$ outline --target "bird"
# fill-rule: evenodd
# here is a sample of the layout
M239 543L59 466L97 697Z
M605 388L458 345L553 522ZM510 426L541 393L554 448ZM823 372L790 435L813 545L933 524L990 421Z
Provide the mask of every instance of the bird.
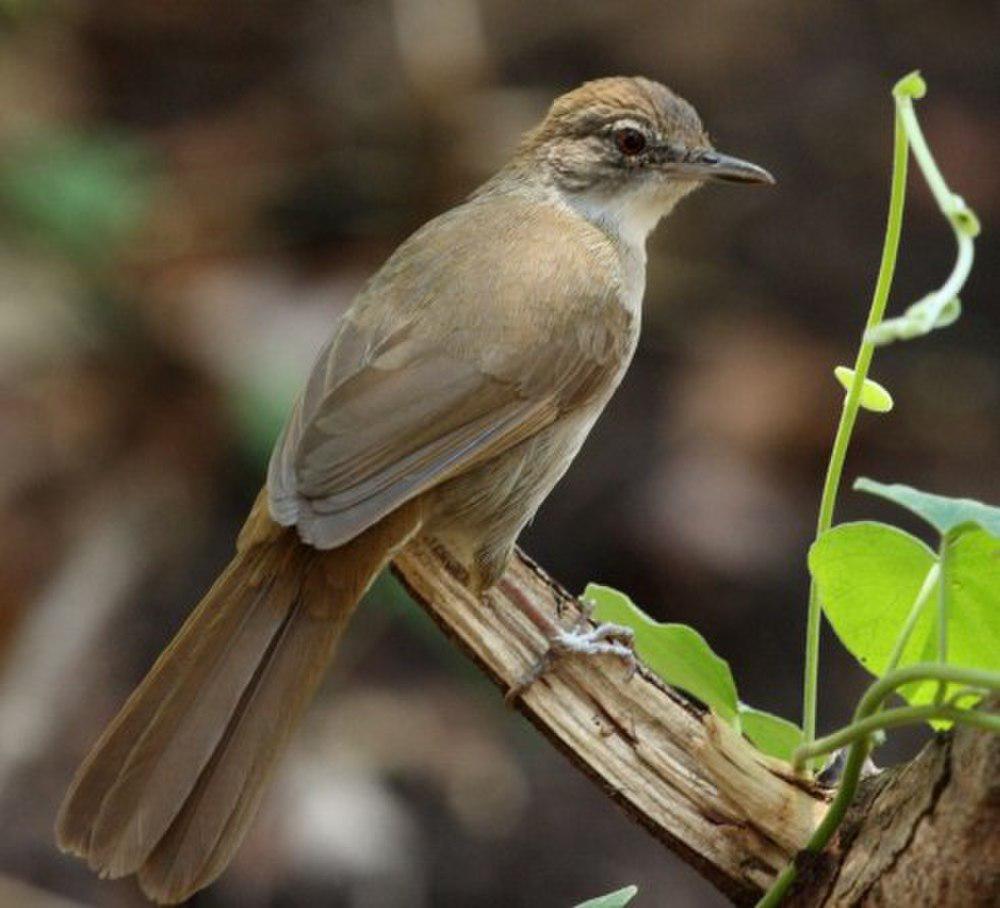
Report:
M235 555L89 752L71 783L55 822L57 844L107 878L134 874L150 901L177 904L215 880L231 861L254 817L268 780L315 691L359 600L377 574L417 536L431 537L466 569L471 587L482 594L500 581L521 531L568 467L629 366L639 337L648 234L681 199L706 182L774 183L766 169L715 150L693 106L665 86L643 77L608 77L587 82L554 100L543 121L525 134L509 162L457 206L420 227L393 252L335 324L275 444L264 484L238 537ZM615 652L616 642L600 630L563 635L561 652Z

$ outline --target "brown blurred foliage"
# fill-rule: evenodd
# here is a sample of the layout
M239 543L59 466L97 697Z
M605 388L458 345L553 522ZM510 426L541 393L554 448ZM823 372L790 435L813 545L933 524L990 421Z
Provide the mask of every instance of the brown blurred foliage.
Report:
M574 590L593 579L622 587L658 617L693 622L731 662L746 701L796 716L807 574L804 559L840 397L830 369L852 357L877 264L888 184L892 81L921 66L931 89L918 110L944 172L985 223L962 321L942 334L878 354L874 374L895 392L895 412L863 420L847 472L1000 502L1000 326L995 301L1000 253L989 228L1000 213L999 67L996 4L647 2L581 3L484 0L289 0L252 3L0 0L0 817L0 904L141 905L132 883L101 883L52 847L54 810L76 761L224 562L288 402L331 324L364 279L410 230L466 194L501 162L554 95L591 76L640 73L666 81L698 106L719 147L767 165L780 179L771 193L712 187L689 201L651 241L645 335L630 375L575 466L524 538L524 547ZM564 905L634 881L642 888L636 905L715 905L721 900L570 771L440 639L390 582L376 588L239 861L197 905ZM893 307L901 308L942 280L953 257L950 235L918 177L914 177ZM822 690L824 724L839 724L865 680L830 640ZM884 516L892 511L846 493L840 516Z

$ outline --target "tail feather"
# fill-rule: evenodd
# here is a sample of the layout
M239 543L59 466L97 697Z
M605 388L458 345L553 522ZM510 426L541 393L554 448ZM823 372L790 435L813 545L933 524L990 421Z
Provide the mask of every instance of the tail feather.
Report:
M174 687L150 693L163 700L141 736L135 741L115 783L108 790L92 829L89 861L113 878L135 872L142 864L178 814L226 732L226 717L234 715L248 686L252 684L259 665L286 619L268 600L269 586L225 602L223 610L235 614L238 622L218 621L204 629L203 640L197 640L198 623L169 657L191 666ZM148 797L150 789L158 793L155 798ZM211 638L221 635L217 643Z
M294 604L229 725L224 738L174 822L138 874L143 890L157 901L173 902L182 894L210 883L225 869L242 840L243 832L256 813L271 767L281 752L315 691L348 615L342 612L342 621L318 620L308 614L303 596Z
M263 534L248 533L237 554L99 740L78 771L62 805L56 827L59 847L82 857L103 876L117 877L137 872L142 888L153 901L179 902L215 879L231 860L255 814L269 776L290 735L312 697L358 599L387 558L419 527L418 509L408 507L340 549L320 553L299 542L294 531L270 525Z
M95 745L78 771L60 811L56 829L61 848L87 858L93 869L103 869L107 875L122 875L112 871L99 835L102 820L108 816L109 796L126 773L137 745L156 724L163 721L163 708L184 680L196 680L195 673L211 666L198 656L209 639L208 624L216 625L220 642L225 639L230 628L220 626L220 618L227 618L233 626L244 616L236 609L213 610L212 604L218 601L233 601L239 573L234 562L219 579L154 665L141 686L137 688Z

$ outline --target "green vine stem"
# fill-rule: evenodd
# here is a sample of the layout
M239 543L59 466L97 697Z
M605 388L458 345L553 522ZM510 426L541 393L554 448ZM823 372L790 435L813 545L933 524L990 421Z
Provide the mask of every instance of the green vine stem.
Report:
M906 646L935 585L941 576L941 563L936 560L927 573L893 648L886 666L885 673L891 672L898 666Z
M971 698L976 700L980 700L988 694L988 691L981 688L969 687L963 687L951 694L946 701L948 705L956 708L960 708L961 701Z
M806 846L805 851L815 853L822 851L830 837L840 824L854 795L869 749L869 738L863 738L850 748L837 794L822 822L815 831ZM778 908L797 876L797 864L793 862L786 866L770 889L757 904L756 908Z
M865 719L854 722L840 730L818 739L807 748L803 747L796 755L797 761L801 764L811 758L834 752L853 743L860 738L867 737L881 730L911 724L940 720L969 725L1000 734L1000 716L972 709L961 708L946 704L928 704L920 706L911 706L877 712Z
M830 528L849 442L858 414L862 389L877 345L918 336L955 321L960 311L959 293L971 270L974 251L973 240L980 230L979 220L961 197L950 191L930 152L913 109L913 100L925 96L926 84L915 71L897 82L893 90L895 106L893 167L887 224L878 276L852 380L845 399L826 474L817 523L817 538ZM1000 716L958 706L962 698L1000 691L1000 673L947 665L948 591L944 576L947 547L943 540L939 557L926 576L895 643L884 676L870 686L856 708L852 724L819 740L815 739L821 612L815 579L810 586L807 619L803 711L803 742L792 759L797 771L823 755L848 745L848 754L836 797L806 846L806 852L820 853L838 827L855 795L874 736L885 728L937 719L972 725L1000 734ZM954 230L958 247L955 266L942 287L908 308L901 317L882 321L898 255L905 194L909 145L940 208ZM938 629L937 662L898 667L906 645L937 583ZM937 681L935 703L883 711L884 701L901 686L920 681ZM794 862L784 869L768 892L758 903L758 908L777 907L796 878L797 869ZM962 685L949 698L948 684Z
M881 261L865 330L865 336L880 323L884 314L895 269L900 239L905 196L908 155L907 134L898 110L895 117L893 166L888 216ZM852 382L845 398L825 478L817 523L817 538L832 526L834 509L850 439L860 406L861 394L874 353L875 344L864 338L857 354ZM803 696L803 739L807 743L815 740L821 621L821 611L817 586L814 580L810 584L808 604Z
M951 273L942 286L908 308L902 316L888 320L866 330L866 340L877 345L908 339L926 334L935 328L952 323L960 312L959 294L971 271L974 257L974 239L980 232L980 223L975 213L961 197L950 190L931 153L914 111L913 100L922 98L926 93L926 84L917 72L912 72L897 83L893 90L897 113L907 134L914 155L942 214L951 224L957 242L957 257Z
M899 688L911 683L931 680L946 684L952 683L961 685L969 691L1000 692L1000 672L936 663L915 663L887 673L870 686L857 706L852 723L837 733L799 747L793 757L793 765L800 766L809 759L837 749L847 743L864 741L868 736L864 731L857 731L867 719L919 709L926 707L909 707L891 711L881 716L877 715L885 700ZM1000 717L981 713L971 723L1000 732ZM949 704L933 704L926 709L969 714L973 711L958 709ZM836 799L843 797L844 787L843 781ZM941 718L955 718L941 713ZM967 717L958 721L969 721ZM807 849L811 850L811 840ZM931 718L939 717L936 713Z
M801 765L813 758L841 746L830 741L835 738L851 743L838 792L826 815L811 837L804 850L810 853L820 853L841 823L855 795L865 760L871 748L871 730L877 729L877 723L867 723L873 717L883 719L898 712L894 710L877 716L885 700L899 688L910 683L931 680L992 692L1000 692L1000 673L935 663L916 663L890 672L870 686L856 708L853 722L839 733L802 745L794 755L794 764ZM771 888L757 904L757 908L777 908L796 878L797 866L792 862L780 874ZM1000 717L967 710L953 710L964 714L960 720L1000 733ZM934 705L935 710L952 710L954 707Z
M937 631L938 635L937 658L939 663L946 664L948 652L949 589L949 585L946 580L947 576L948 540L946 535L940 541L938 562L942 575L942 580L938 588L938 602ZM938 686L935 696L935 702L938 706L945 701L947 690L947 683L941 682Z

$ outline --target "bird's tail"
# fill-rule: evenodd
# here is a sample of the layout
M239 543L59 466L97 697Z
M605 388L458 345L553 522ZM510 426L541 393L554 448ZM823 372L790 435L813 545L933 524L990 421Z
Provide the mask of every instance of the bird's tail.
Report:
M282 529L268 519L262 495L244 528L235 556L97 742L77 772L59 812L56 830L59 847L81 857L103 876L116 877L136 873L146 895L161 904L181 901L213 881L228 865L254 817L264 788L290 735L314 693L336 645L362 593L391 556L419 527L419 509L407 505L342 548L321 553L300 543L294 529Z

